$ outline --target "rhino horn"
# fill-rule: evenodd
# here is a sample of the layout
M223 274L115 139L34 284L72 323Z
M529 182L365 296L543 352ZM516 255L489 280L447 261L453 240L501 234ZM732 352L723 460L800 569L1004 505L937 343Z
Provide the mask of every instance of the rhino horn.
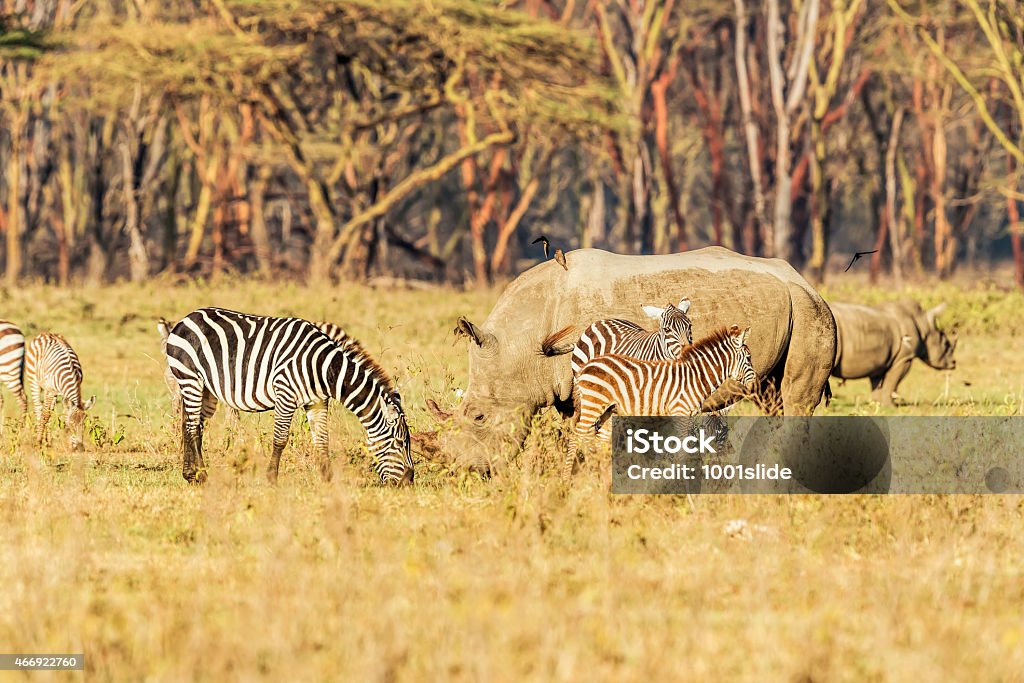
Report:
M472 323L464 317L460 317L454 332L456 336L466 336L473 340L476 345L481 347L491 342L496 341L494 335L487 332Z
M943 313L947 309L947 304L944 302L930 309L925 313L930 327L935 327L937 317Z

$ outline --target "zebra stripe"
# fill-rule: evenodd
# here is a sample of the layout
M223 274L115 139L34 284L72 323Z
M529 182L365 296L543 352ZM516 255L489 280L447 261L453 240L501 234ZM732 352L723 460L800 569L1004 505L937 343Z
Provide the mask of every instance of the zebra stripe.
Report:
M739 380L748 390L754 387L756 376L746 342L750 330L735 326L719 330L689 347L680 358L669 360L642 360L620 355L608 355L595 358L582 369L575 386L576 424L563 467L563 480L570 478L576 461L580 438L596 435L602 441L611 440L610 414L654 416L692 416L698 414L704 401L728 379Z
M184 448L183 476L190 482L206 480L202 449L204 423L214 414L219 401L242 412L274 411L273 453L267 471L272 482L277 478L281 453L287 442L293 414L300 406L306 409L323 477L330 479L327 436L327 406L330 398L341 402L357 416L367 434L367 440L374 457L374 467L383 483L412 483L413 474L408 427L399 395L385 373L357 343L344 346L329 338L311 322L296 318L263 317L217 308L196 309L177 323L167 338L166 351L169 366L179 386L183 409L182 424Z
M72 449L82 449L85 411L94 403L95 395L83 404L81 392L83 373L78 356L64 337L53 333L43 333L31 340L25 353L24 375L35 410L37 443L42 444L47 424L58 397L62 398L66 413L66 425Z
M579 377L580 371L590 360L603 355L617 354L645 360L665 360L679 357L685 347L692 343L692 326L687 314L691 304L687 298L683 298L676 307L669 303L665 309L644 305L643 310L649 317L661 320L657 332L649 332L636 323L621 319L601 320L591 324L583 333L572 351L571 365L574 379Z
M0 320L0 382L6 385L17 401L23 415L27 410L27 403L23 387L23 376L25 348L25 339L17 325L8 321ZM2 413L3 405L3 397L0 393L0 413Z

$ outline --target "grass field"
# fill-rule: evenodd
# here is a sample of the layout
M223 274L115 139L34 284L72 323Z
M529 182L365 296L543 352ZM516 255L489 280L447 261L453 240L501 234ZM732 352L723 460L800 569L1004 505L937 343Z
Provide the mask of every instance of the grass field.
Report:
M210 479L204 488L185 485L154 322L210 303L261 313L333 319L359 338L399 382L413 430L435 429L423 406L426 396L451 398L466 377L465 345L450 333L457 315L483 320L499 292L387 291L348 286L325 291L284 284L223 282L215 286L157 284L63 291L42 287L0 292L1 316L20 323L27 334L48 330L63 332L79 352L85 371L85 394L96 394L85 454L70 454L60 433L41 454L7 402L0 470L0 652L84 652L91 680L712 680L791 681L1020 680L1024 669L1024 499L1016 496L769 497L765 496L632 497L608 495L603 462L586 462L566 496L557 482L557 423L541 414L521 456L489 482L417 459L417 485L405 491L378 488L360 446L362 435L352 416L331 411L335 481L323 485L316 471L303 418L297 418L276 489L263 479L271 418L245 414L237 424L219 412L206 439ZM958 370L949 377L918 364L900 389L910 405L880 412L910 414L1020 415L1024 410L1024 296L979 287L963 293L948 285L909 292L926 304L950 301L946 323L959 323ZM866 380L836 386L830 414L875 414ZM824 290L831 299L870 302L896 295L851 281ZM82 674L8 674L14 680L65 680Z

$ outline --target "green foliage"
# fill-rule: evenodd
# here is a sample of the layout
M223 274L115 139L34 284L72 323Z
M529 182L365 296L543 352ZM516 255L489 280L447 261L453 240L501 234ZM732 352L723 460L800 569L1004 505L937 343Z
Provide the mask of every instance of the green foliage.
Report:
M42 55L45 51L54 47L44 31L34 30L20 26L16 26L13 18L0 14L0 59L33 59Z

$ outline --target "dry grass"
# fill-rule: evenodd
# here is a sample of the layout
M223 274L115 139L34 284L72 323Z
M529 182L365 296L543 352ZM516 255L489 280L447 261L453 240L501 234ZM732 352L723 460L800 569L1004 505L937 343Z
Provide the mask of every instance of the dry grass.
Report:
M88 678L100 680L534 680L733 679L748 680L1015 680L1024 669L1022 498L1005 496L804 497L714 496L687 498L610 496L603 462L586 462L564 497L558 483L558 424L541 415L519 461L489 483L417 461L417 487L404 492L374 486L355 421L336 411L332 433L336 480L323 485L311 462L308 435L297 418L277 489L262 480L270 416L245 416L233 426L219 413L208 440L211 480L201 489L184 484L162 377L155 320L208 304L334 320L356 335L399 381L414 429L433 428L423 405L427 396L446 398L466 378L465 346L450 334L458 314L481 320L497 294L372 291L349 287L323 292L285 285L225 283L217 287L117 287L69 294L41 287L6 294L2 314L34 330L65 332L83 359L87 393L98 394L94 442L83 456L68 454L55 434L54 447L40 454L14 423L11 401L0 464L0 651L86 652ZM1012 336L983 333L988 293L963 294L954 310L967 312L958 369L951 380L918 364L901 391L915 414L1021 414L1024 352ZM865 381L836 387L831 413L875 413Z

